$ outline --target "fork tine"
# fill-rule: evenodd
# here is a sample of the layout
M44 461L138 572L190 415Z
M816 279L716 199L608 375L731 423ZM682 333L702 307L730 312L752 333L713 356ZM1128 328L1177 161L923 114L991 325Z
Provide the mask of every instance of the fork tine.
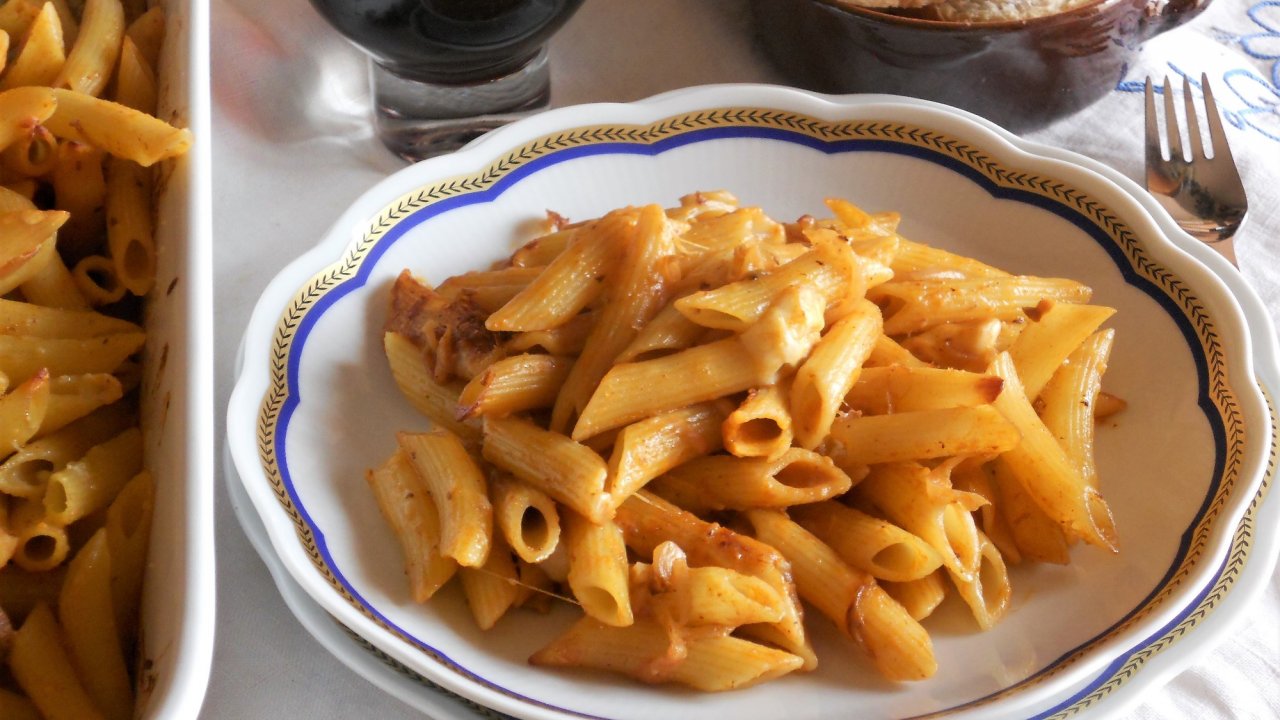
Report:
M1230 165L1235 166L1231 151L1226 138L1220 114L1217 108L1208 79L1207 74L1202 73L1202 85L1211 144L1215 158L1222 157L1226 159Z
M1182 148L1180 131L1176 115L1171 85L1168 77L1166 75L1163 86L1166 132L1168 140L1170 157L1173 161L1185 160L1185 155Z
M1148 168L1163 160L1162 144L1159 133L1155 107L1154 92L1151 78L1147 76L1145 83L1145 124L1146 164Z
M1190 82L1189 76L1183 75L1183 94L1184 106L1187 128L1190 156L1193 160L1200 157L1205 157L1200 128Z

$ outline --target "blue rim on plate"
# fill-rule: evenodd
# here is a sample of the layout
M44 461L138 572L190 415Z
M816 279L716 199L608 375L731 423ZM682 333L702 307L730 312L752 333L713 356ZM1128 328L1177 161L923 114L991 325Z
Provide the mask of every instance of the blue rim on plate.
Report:
M937 716L988 703L1053 676L1099 645L1158 609L1178 585L1203 563L1205 549L1240 477L1247 429L1226 369L1225 351L1210 312L1184 281L1154 259L1128 225L1106 205L1062 181L1004 166L976 147L928 128L890 121L828 121L785 110L727 107L681 114L646 125L594 125L544 136L513 150L478 173L446 179L407 193L385 207L336 263L316 275L292 299L275 329L271 350L270 386L258 414L257 442L263 470L314 566L341 597L361 614L463 676L520 701L579 717L596 717L522 696L477 675L391 622L357 592L331 558L324 535L308 513L291 476L286 446L290 423L301 402L298 368L311 328L338 299L364 285L379 257L417 223L461 207L490 201L515 184L545 168L579 158L605 154L655 155L689 144L735 138L760 138L803 145L830 154L874 151L903 154L941 165L971 180L994 197L1032 204L1072 223L1104 248L1127 283L1150 295L1175 322L1192 350L1197 370L1199 407L1210 427L1216 447L1212 481L1163 578L1142 602L1117 622L1019 682L998 692L928 715ZM1203 597L1198 597L1170 623L1177 628L1191 619Z

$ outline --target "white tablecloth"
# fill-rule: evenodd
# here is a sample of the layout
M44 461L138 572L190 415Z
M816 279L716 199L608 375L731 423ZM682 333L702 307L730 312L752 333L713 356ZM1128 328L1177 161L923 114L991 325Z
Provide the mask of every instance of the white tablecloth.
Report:
M279 269L318 240L356 195L403 165L371 136L364 58L335 35L303 0L213 0L212 16L218 397L224 408L233 382L235 350L256 298ZM1208 12L1189 25L1148 43L1141 63L1109 97L1079 115L1029 137L1087 154L1138 180L1141 176L1141 93L1133 90L1147 68L1161 74L1208 72L1231 123L1230 136L1252 197L1251 221L1237 248L1245 275L1265 299L1274 319L1280 315L1280 54L1280 3L1275 0L1216 0ZM303 631L283 603L264 566L240 530L223 487L218 489L218 641L204 718L411 718L419 715L342 666ZM785 82L755 47L745 3L740 0L590 0L551 44L555 106L597 101L629 101L688 85L729 82ZM1276 574L1262 600L1219 647L1132 710L1131 718L1280 718L1280 574Z

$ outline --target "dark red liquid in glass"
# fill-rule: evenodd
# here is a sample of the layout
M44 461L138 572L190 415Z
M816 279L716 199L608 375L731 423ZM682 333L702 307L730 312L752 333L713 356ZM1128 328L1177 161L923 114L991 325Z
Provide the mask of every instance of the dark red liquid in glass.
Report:
M583 0L311 0L313 4L330 23L349 39L372 55L377 62L401 77L437 83L467 83L503 76L516 70L526 63L579 6Z

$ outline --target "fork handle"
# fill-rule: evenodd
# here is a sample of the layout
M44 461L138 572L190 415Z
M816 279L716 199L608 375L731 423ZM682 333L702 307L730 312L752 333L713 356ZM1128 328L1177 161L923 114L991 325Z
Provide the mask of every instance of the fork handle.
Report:
M1139 37L1143 41L1176 27L1192 19L1201 13L1211 0L1147 0L1145 13L1140 23L1141 27Z

